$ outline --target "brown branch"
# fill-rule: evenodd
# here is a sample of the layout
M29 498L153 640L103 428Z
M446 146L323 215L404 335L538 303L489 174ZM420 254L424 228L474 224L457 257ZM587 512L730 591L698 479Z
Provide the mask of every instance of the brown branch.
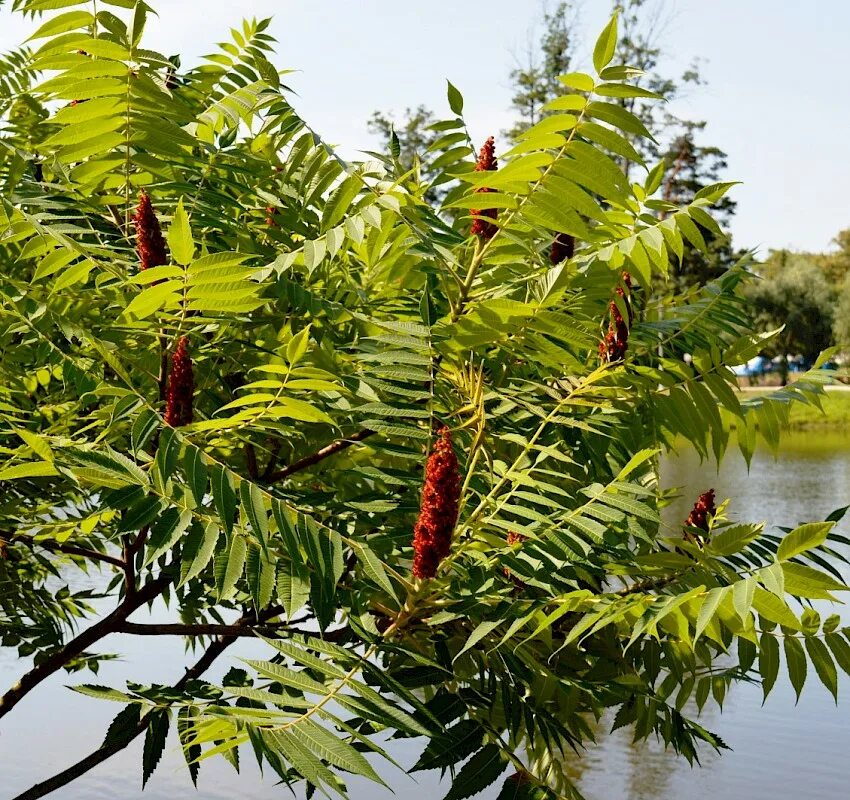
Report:
M124 569L124 561L120 558L89 549L50 540L36 540L25 536L9 537L0 535L0 541L9 545L22 544L30 548L41 547L47 550L77 556L110 564L119 568Z
M374 435L376 431L365 429L349 437L335 441L316 452L299 460L288 466L271 474L268 478L268 483L275 483L297 472L304 470L345 449Z
M274 473L275 469L282 445L282 440L278 438L273 441L269 455L268 461L262 476L262 481L267 482Z
M259 478L259 471L255 448L253 444L247 441L244 446L244 452L246 460L246 465L249 477L252 481L256 482Z
M232 624L203 623L191 624L168 623L162 624L153 624L125 622L118 627L115 632L120 633L145 636L173 635L190 637L195 636L228 636L245 637L254 636L258 632L268 631L273 632L282 627L289 627L284 623L279 625L245 624L236 623Z
M132 596L126 597L111 613L67 643L62 648L28 672L0 698L0 718L6 714L29 692L51 675L59 670L74 658L80 655L90 646L114 631L136 610L146 603L160 595L172 581L172 576L161 575L150 581Z
M150 525L145 525L139 532L135 540L131 545L130 550L134 557L141 551L146 541L150 529Z
M125 595L129 597L135 593L136 589L135 560L135 554L133 548L133 541L128 533L121 537L122 541L122 555L125 589Z
M292 623L269 624L262 621L252 622L248 617L231 624L203 623L188 624L172 623L139 623L125 622L115 629L116 633L144 636L158 636L167 635L191 637L198 636L217 636L250 637L265 633L273 634L284 628L288 633L320 638L326 641L335 642L345 640L352 631L347 627L325 632L309 631L292 627ZM263 613L262 618L267 619L286 613L282 607L273 607Z
M124 749L139 736L146 731L152 719L152 714L147 714L128 732L121 738L104 744L87 756L63 771L19 794L12 800L37 800L75 780ZM173 685L172 690L180 691L192 680L201 676L212 664L239 636L227 635L216 639L193 666L186 671L182 678ZM260 615L259 621L265 621L279 615L281 608L269 608ZM236 626L244 626L253 625L258 621L252 612L237 621Z

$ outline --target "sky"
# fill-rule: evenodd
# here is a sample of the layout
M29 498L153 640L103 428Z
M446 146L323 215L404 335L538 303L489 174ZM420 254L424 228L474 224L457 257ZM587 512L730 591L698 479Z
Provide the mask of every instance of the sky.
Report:
M663 4L665 21L661 41L666 55L662 70L676 75L697 57L707 83L673 105L673 111L683 117L709 121L701 142L726 150L729 164L725 179L743 181L732 193L739 206L731 227L736 246L757 249L763 256L771 247L824 251L839 230L850 227L850 97L845 84L850 71L850 2L844 0L654 0ZM509 72L540 33L541 0L393 2L389 0L158 0L149 0L160 15L150 23L145 44L167 54L183 52L185 65L212 49L211 45L228 37L228 28L245 16L274 17L270 32L278 40L276 66L298 70L286 80L296 93L292 103L309 123L348 157L378 145L365 124L374 109L398 112L421 103L448 117L444 80L450 79L465 95L465 113L473 135L482 140L507 128L511 122ZM608 18L611 0L579 0L579 68L588 66L595 36ZM16 46L32 29L32 22L0 9L0 51Z

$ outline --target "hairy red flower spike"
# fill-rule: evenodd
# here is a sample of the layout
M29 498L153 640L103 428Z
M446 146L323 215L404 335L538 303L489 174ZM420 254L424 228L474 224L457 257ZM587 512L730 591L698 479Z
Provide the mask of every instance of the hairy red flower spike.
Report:
M194 382L192 361L188 354L188 338L184 336L178 340L176 349L171 358L171 365L166 392L166 400L165 423L173 427L179 427L190 424L193 420L193 411L192 402L194 390Z
M497 209L472 209L471 214L474 218L471 228L471 233L486 241L493 237L499 228L486 219L496 219L498 215ZM498 164L495 155L495 141L491 135L482 146L474 171L494 171L498 169ZM477 193L486 193L496 191L486 187L481 187L476 190Z
M714 489L709 489L708 491L700 495L684 524L689 527L698 528L708 533L710 517L716 514L715 493Z
M143 189L139 195L139 201L133 219L135 225L137 240L136 247L140 262L140 270L168 264L168 260L165 243L159 222L148 194Z
M460 480L457 457L453 448L451 433L447 427L443 427L427 461L419 517L415 526L413 545L414 549L413 576L420 579L432 578L436 573L439 563L449 554L452 538L458 515L460 491Z
M549 255L550 263L556 265L573 257L575 249L575 238L569 234L559 233L552 242Z
M627 272L622 272L622 279L623 285L617 287L616 292L625 302L628 314L628 324L626 323L616 302L612 301L609 307L610 319L608 331L605 337L599 344L598 352L600 360L604 363L610 363L621 360L625 357L628 348L629 328L633 320L633 312L630 300L631 285L631 275Z

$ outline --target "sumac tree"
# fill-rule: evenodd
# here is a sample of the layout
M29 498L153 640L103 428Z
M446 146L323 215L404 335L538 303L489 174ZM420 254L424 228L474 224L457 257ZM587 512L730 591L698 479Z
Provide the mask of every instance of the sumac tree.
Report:
M203 756L247 747L284 781L344 794L346 773L381 779L375 767L387 735L422 740L418 769L456 770L449 798L464 798L501 779L510 797L577 797L559 757L591 736L591 721L609 709L640 738L655 734L685 758L722 743L684 710L739 681L760 680L768 693L778 675L780 638L811 655L818 675L835 691L834 660L848 668L846 634L798 603L846 589L829 569L842 543L829 520L775 536L758 524L730 524L707 493L687 524L662 525L658 457L674 444L719 460L729 444L729 417L748 458L759 435L774 444L793 401L815 402L825 376L817 369L782 391L740 403L731 369L764 348L766 337L749 332L740 289L750 276L744 263L660 312L645 302L648 286L715 225L709 211L730 185L704 187L684 208L658 199L664 169L645 164L629 138L652 135L616 98L655 96L634 84L635 70L615 63L616 17L593 49L595 73L560 76L569 90L510 149L488 147L488 167L475 169L481 142L469 141L455 87L428 169L405 175L393 162L345 162L297 116L271 60L268 21L246 21L218 52L188 70L143 44L147 4L18 1L36 29L17 79L2 81L0 173L0 643L20 653L22 677L0 698L0 718L56 671L96 667L113 633L186 636L200 653L172 686L79 687L80 692L124 705L93 754L19 796L44 797L144 735L144 781L156 766L170 725L177 729L194 780ZM240 636L264 637L269 655L223 686L204 682L204 672ZM110 610L98 616L67 584L77 568L100 569ZM152 627L132 618L137 609L166 598L175 622ZM443 188L433 206L423 174Z

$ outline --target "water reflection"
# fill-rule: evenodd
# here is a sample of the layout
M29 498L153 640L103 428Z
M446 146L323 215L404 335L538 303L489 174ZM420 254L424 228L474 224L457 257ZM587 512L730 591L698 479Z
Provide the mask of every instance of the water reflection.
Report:
M765 800L816 796L822 800L845 800L850 780L850 681L845 675L839 680L840 707L836 707L827 690L811 675L798 706L787 678L781 676L765 707L758 686L740 685L728 692L722 714L714 704L707 705L699 722L721 736L733 749L720 756L706 750L701 757L703 769L676 759L654 741L633 745L628 731L616 731L588 750L579 785L589 800L715 800L719 796ZM850 434L798 433L787 438L778 461L766 451L756 453L749 473L741 456L731 453L718 474L714 464L703 464L691 453L667 459L662 472L663 485L682 487L682 497L666 510L666 519L672 526L686 517L695 496L713 486L719 498L731 498L728 517L743 520L766 520L785 527L826 516L836 508L850 503ZM850 624L847 607L829 605L829 613L838 612ZM850 528L846 519L841 526L845 534Z
M591 747L582 761L569 768L589 800L715 800L719 796L760 800L817 796L822 800L845 800L850 782L850 682L845 675L839 683L843 706L836 707L827 691L813 679L796 708L792 687L782 677L764 709L758 687L737 686L727 696L722 714L711 704L701 717L702 725L720 734L734 750L719 757L706 750L702 758L703 768L692 768L653 742L633 746L628 729L609 734L610 718L601 721L599 743ZM663 470L664 486L684 486L683 498L666 511L672 525L684 519L695 495L711 486L732 501L728 513L732 518L765 519L784 526L825 516L837 507L850 503L850 435L816 433L791 436L784 445L781 460L775 461L769 453L757 453L749 474L742 459L730 456L720 472L688 454L668 459ZM0 742L0 796L6 799L89 753L98 743L119 706L92 700L67 690L64 685L93 680L62 674L51 679L3 721ZM251 800L292 796L269 775L261 779L250 752L244 752L241 777L220 759L203 764L197 795L192 788L175 738L171 738L160 766L143 794L140 786L141 740L55 796L61 800L105 800L109 798L167 800L183 796L217 800L237 796ZM144 682L173 683L189 660L179 639L117 636L109 644L126 659L104 664L96 682L120 687L127 678ZM352 800L385 800L398 795L443 797L448 787L438 785L438 773L417 774L417 782L398 772L387 775L396 795L365 781L350 780ZM208 676L215 681L236 657L258 657L264 648L242 639ZM21 668L11 653L0 651L0 685L7 686L17 678ZM419 754L420 743L393 743L393 754L402 765L410 766ZM167 611L155 608L154 618L169 619ZM479 796L484 800L495 799L498 789Z

